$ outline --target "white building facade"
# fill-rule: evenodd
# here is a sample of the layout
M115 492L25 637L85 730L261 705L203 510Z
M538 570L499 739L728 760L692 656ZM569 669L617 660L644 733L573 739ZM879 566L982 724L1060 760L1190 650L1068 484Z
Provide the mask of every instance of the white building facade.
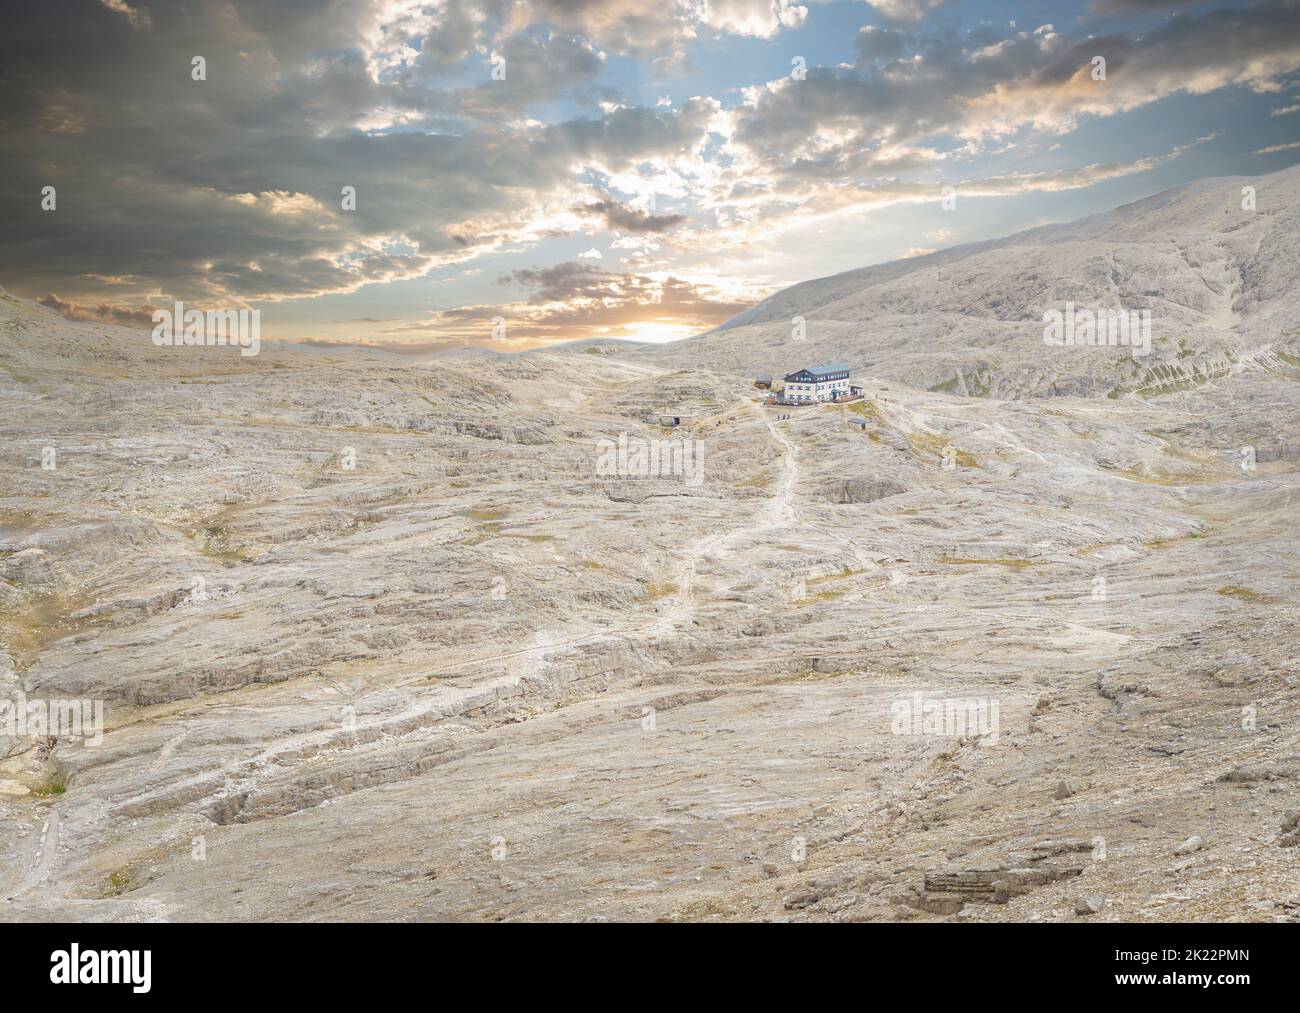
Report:
M831 401L850 396L849 368L841 364L831 364L803 369L785 376L782 396L785 401L809 403Z

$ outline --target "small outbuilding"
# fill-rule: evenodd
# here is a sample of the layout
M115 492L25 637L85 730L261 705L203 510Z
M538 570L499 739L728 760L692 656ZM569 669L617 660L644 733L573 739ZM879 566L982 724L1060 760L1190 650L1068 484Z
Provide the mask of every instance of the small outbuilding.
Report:
M754 386L761 389L771 389L773 382L772 376L767 374L759 374L755 379Z
M684 423L689 425L696 416L692 413L679 413L664 412L656 414L655 418L659 425L672 428L680 427Z

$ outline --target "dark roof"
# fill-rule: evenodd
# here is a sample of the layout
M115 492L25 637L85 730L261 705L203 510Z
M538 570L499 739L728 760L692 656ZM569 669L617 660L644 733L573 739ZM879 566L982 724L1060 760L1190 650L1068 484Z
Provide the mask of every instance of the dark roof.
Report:
M759 373L756 377L757 380L771 380L772 376L768 374L764 373Z
M811 376L815 381L825 377L840 374L849 375L849 367L841 364L829 364L801 369L786 375L786 381L795 382L803 375Z

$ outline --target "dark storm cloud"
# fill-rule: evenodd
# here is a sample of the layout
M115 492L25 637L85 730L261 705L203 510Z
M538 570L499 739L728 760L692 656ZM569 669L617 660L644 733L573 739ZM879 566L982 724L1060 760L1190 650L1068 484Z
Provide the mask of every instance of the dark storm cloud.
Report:
M556 304L584 307L584 320L592 319L591 314L619 308L615 316L623 320L629 307L656 305L668 316L724 319L744 307L721 296L710 286L694 284L674 277L662 279L631 272L613 272L588 264L566 262L542 269L524 269L509 273L500 279L501 283L516 283L533 290L527 301L528 305L543 306Z
M616 201L600 201L577 206L573 209L578 213L600 217L610 229L636 233L660 233L665 232L686 221L686 216L679 214L654 215L639 209L630 208Z
M575 166L586 159L614 167L688 146L701 135L706 111L697 103L678 110L617 110L600 119L545 124L528 119L529 110L598 73L603 60L591 41L561 30L511 35L491 50L506 58L506 80L493 82L482 22L473 5L443 6L432 21L406 24L411 40L441 41L423 51L408 49L380 25L379 4L348 0L327 5L238 2L192 5L155 2L100 4L54 0L17 5L0 40L0 161L5 167L0 209L7 231L0 244L0 276L25 294L63 293L69 303L97 304L103 277L123 307L170 299L277 299L351 290L369 282L404 278L526 236L549 201L561 212L571 206ZM40 210L42 187L56 187L57 210ZM435 88L434 78L460 62L456 83ZM207 80L191 80L191 57L205 57ZM356 211L341 208L343 186L357 188Z
M1090 10L1096 13L1122 13L1166 10L1182 5L1182 0L1092 0L1089 6Z

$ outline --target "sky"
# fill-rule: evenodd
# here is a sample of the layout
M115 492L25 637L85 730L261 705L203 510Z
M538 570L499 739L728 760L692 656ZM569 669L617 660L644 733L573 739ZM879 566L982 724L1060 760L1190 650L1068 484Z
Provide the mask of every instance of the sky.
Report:
M264 339L372 344L422 351L476 344L508 351L579 339L673 340L710 329L775 291L800 281L1092 214L1194 178L1269 173L1300 161L1300 0L1174 4L1153 0L1012 3L959 0L601 0L5 0L0 30L0 285L76 319L150 327L156 306L259 309Z

